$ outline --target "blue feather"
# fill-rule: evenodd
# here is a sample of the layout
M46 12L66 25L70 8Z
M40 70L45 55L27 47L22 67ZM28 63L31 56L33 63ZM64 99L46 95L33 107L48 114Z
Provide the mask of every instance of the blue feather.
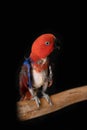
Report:
M29 88L32 88L31 75L31 70L30 72L31 66L31 62L30 58L29 58L25 59L25 60L23 64L27 66L28 70L28 83L27 84Z

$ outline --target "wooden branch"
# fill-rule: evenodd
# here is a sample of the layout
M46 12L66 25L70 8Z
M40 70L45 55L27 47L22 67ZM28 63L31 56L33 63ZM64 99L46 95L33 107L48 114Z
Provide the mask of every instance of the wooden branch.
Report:
M22 121L25 120L27 120L42 116L47 114L61 109L69 105L82 101L87 100L87 86L83 86L79 87L71 89L55 94L50 96L53 103L53 104L51 107L44 98L39 99L41 100L41 104L40 108L37 108L35 101L31 100L21 101L17 102L17 111L18 119Z

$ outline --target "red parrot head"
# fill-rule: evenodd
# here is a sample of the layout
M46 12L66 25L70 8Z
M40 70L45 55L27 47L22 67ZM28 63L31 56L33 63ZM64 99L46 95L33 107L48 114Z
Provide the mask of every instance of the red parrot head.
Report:
M42 58L44 58L50 55L53 50L54 50L55 42L56 37L52 34L50 33L46 34L43 34L38 37L33 43L31 48L31 52L30 57L33 61L36 61Z

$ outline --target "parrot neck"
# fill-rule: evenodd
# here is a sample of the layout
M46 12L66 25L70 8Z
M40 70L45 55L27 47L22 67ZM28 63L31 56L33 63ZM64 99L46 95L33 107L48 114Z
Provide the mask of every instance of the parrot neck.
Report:
M32 53L30 55L30 60L31 58L32 62L36 62L42 59L36 55Z
M49 61L47 57L46 58L42 58L39 60L35 62L32 62L31 65L34 70L38 72L40 72L48 69L49 63Z
M32 53L30 54L31 64L32 68L36 70L38 72L40 72L47 69L49 64L49 60L48 57L42 58L40 58L35 55L33 55Z

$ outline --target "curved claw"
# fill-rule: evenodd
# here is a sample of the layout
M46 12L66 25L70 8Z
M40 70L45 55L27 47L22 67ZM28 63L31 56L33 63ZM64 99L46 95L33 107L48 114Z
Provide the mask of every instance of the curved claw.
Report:
M40 101L38 97L36 96L35 95L32 99L33 101L34 99L38 108L39 108L40 104Z
M47 94L43 92L42 91L43 96L47 101L50 105L54 105L53 104L48 94Z

